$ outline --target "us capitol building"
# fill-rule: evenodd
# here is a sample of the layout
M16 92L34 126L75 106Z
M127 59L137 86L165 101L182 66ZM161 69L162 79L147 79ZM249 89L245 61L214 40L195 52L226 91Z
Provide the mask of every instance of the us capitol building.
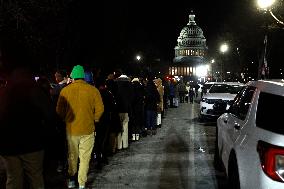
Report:
M172 63L169 68L169 74L175 76L181 76L193 79L200 77L200 72L206 67L205 64L206 60L205 59L207 52L206 38L204 37L202 29L196 24L195 19L195 14L191 11L188 24L182 29L179 36L177 40L177 46L174 48L175 52L175 56ZM202 70L199 69L203 66Z

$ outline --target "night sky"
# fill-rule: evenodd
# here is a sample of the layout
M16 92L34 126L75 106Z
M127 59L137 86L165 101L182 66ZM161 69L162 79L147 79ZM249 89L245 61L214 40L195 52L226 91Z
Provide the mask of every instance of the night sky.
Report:
M209 56L217 56L219 46L222 41L227 41L231 45L233 49L240 48L245 57L251 55L251 61L256 61L258 52L261 48L261 44L263 40L263 15L256 8L255 1L241 0L220 0L218 1L165 1L161 2L153 1L119 1L111 3L105 3L102 12L103 25L102 32L103 39L102 52L98 57L103 57L111 52L115 55L106 60L108 62L131 61L137 53L141 53L145 58L152 59L159 58L166 61L172 61L174 54L174 48L177 43L177 38L181 30L188 22L188 15L192 9L196 15L195 19L198 25L202 28L207 41ZM248 50L248 45L253 47Z
M157 59L166 64L170 63L174 57L174 48L181 30L188 22L188 16L193 9L197 25L201 27L207 40L208 50L208 59L217 58L221 55L218 51L221 42L227 42L230 46L230 52L227 56L229 62L236 65L236 48L239 48L241 62L254 70L257 64L250 66L249 62L257 62L261 53L264 35L265 20L269 24L275 23L269 14L264 14L257 9L254 0L246 0L190 1L175 1L171 0L167 1L145 0L135 1L131 0L119 1L70 0L56 0L52 1L46 0L21 0L2 3L0 15L0 25L1 37L6 38L6 34L13 36L18 36L25 41L32 50L38 62L49 67L71 67L77 64L89 65L109 70L121 67L127 67L132 64L137 53L141 54L144 62L150 62ZM274 63L277 67L281 66L279 58L283 51L283 29L273 29L269 31L269 61ZM15 15L13 11L20 12Z

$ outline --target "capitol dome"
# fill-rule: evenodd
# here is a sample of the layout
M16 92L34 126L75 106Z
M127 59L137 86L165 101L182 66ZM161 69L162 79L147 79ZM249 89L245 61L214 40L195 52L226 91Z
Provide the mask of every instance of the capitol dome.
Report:
M195 15L192 10L189 16L189 21L185 27L183 27L177 39L177 44L174 49L175 51L175 56L173 60L173 64L171 68L170 69L170 73L173 75L181 75L190 76L195 75L196 66L201 65L205 63L205 57L207 53L207 50L206 39L204 36L203 31L196 23L195 19Z
M206 40L203 34L203 33L202 29L198 26L196 24L195 19L194 21L195 16L192 12L189 16L189 22L181 31L179 36L177 40L178 44L177 46L180 47L186 47L195 46L206 47Z

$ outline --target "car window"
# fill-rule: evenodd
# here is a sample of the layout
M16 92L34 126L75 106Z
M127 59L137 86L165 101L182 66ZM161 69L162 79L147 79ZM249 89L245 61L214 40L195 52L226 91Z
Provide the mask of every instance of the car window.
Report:
M243 90L244 86L240 85L230 85L232 86L231 90L231 94L236 94L240 91L241 91L242 88Z
M283 117L283 111L281 111L281 107L284 107L284 97L282 96L267 93L261 92L259 96L256 117L256 126L272 132L280 134L284 134L284 127L282 127Z
M211 93L230 93L232 91L232 87L228 85L224 84L215 84L213 85L212 85L209 91Z
M249 86L248 87L244 87L236 96L233 103L230 107L229 112L236 116L237 117L243 120L245 119L249 109L253 96L253 95L255 91L255 87Z
M203 88L207 90L207 89L211 89L209 88L214 84L205 84L204 83Z

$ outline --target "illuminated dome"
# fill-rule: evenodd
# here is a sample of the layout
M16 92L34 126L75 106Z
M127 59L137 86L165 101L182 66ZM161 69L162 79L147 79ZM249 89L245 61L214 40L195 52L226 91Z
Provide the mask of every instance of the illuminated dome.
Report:
M192 12L191 13L189 16L189 22L181 31L177 41L179 47L199 46L206 46L206 40L203 34L203 33L202 29L198 26L196 24L195 19L194 21L195 16Z
M196 24L195 20L195 16L192 10L189 16L189 21L185 27L183 27L177 39L177 44L174 49L175 51L175 56L172 63L169 68L169 74L171 75L189 77L198 77L198 67L206 65L206 59L205 59L207 52L206 38L204 36L202 29Z
M177 45L175 48L175 55L174 62L182 62L187 61L202 62L202 60L206 53L207 49L206 43L206 39L204 36L202 29L198 26L197 25L195 21L195 16L192 10L189 16L189 21L186 26L182 29L179 36L177 40Z

